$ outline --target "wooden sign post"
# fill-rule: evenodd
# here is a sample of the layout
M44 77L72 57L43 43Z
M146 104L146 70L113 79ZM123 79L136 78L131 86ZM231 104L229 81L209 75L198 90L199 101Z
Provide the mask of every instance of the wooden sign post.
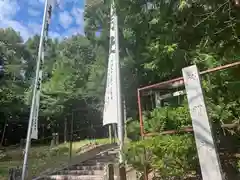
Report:
M201 170L203 180L223 180L223 177L221 169L221 165L219 161L219 158L216 151L215 145L212 134L211 125L208 116L204 100L201 84L198 70L196 66L197 65L193 65L182 69L185 87L191 116L194 133L197 149Z

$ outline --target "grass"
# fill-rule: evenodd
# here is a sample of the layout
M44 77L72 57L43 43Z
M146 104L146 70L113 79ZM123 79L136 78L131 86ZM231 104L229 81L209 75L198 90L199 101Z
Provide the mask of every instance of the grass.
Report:
M69 161L69 143L65 143L57 146L53 148L50 148L50 146L46 146L34 147L30 149L29 156L29 161L28 165L29 169L28 173L29 177L37 176L38 175L42 172L50 168L52 168L57 167L66 163ZM23 162L23 155L22 150L18 149L14 149L16 150L10 150L4 153L5 157L0 158L0 180L4 180L7 179L9 169L12 168L21 167ZM84 140L77 142L73 142L72 149L72 155L73 157L77 155L78 153L82 151L81 148L84 149L84 146L85 148L87 144L90 144L90 140ZM91 142L95 142L98 144L105 144L109 143L109 139L96 139L95 141L91 141Z

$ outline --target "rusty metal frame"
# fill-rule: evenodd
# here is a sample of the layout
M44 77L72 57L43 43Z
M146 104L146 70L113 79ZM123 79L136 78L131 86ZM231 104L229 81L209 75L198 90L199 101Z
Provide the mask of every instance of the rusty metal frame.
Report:
M183 77L180 77L166 81L150 85L143 87L137 89L138 110L139 112L140 130L140 131L142 138L145 136L152 136L157 134L155 133L145 133L143 119L142 112L141 93L144 91L149 90L155 88L165 88L165 87L170 85L173 87L179 87L184 85L184 82ZM236 62L214 68L203 71L200 72L200 75L202 75L219 71L227 69L240 65L240 61L238 61ZM169 131L168 131L160 133L161 134L174 134L180 132L175 130L171 130ZM181 132L192 132L192 127L186 127L186 128L180 131Z

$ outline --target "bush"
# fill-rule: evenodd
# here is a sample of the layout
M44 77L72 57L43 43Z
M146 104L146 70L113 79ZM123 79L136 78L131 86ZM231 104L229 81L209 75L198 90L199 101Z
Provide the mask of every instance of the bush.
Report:
M130 137L130 139L135 141L138 140L139 140L140 136L140 125L138 120L128 119L127 122L128 122L127 127L127 134L129 139Z
M158 133L167 130L177 130L183 127L190 126L192 125L188 108L185 104L184 106L177 107L165 107L157 108L150 112L144 112L143 115L144 123L144 127L146 132L153 132ZM128 137L133 140L139 140L140 136L140 127L139 120L134 120L130 119L128 120L127 131Z
M189 111L187 106L181 106L179 107L163 107L154 109L149 115L148 117L145 117L144 122L144 126L146 131L149 132L161 132L165 130L176 130L182 127L190 126L191 125L191 121Z
M68 152L69 150L69 148L65 146L61 147L56 147L51 149L50 152L50 156L56 156L60 154L64 154Z
M138 170L142 172L145 164L149 172L153 169L160 174L162 178L176 176L182 176L187 173L196 173L197 161L197 154L194 142L192 135L183 135L179 136L175 135L173 136L167 135L162 136L154 137L150 139L146 139L138 142L131 142L125 150L125 157L128 163L130 164ZM146 161L143 160L144 155L144 151L146 151Z
M0 151L0 162L8 161L12 159L12 157L8 154L6 152Z

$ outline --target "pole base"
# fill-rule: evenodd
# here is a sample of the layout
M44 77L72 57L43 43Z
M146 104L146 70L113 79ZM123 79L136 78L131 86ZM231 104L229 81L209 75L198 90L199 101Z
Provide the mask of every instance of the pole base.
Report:
M119 174L120 180L127 180L126 173L126 169L124 164L120 164L119 167Z
M114 180L114 165L112 164L108 164L107 167L107 180Z

